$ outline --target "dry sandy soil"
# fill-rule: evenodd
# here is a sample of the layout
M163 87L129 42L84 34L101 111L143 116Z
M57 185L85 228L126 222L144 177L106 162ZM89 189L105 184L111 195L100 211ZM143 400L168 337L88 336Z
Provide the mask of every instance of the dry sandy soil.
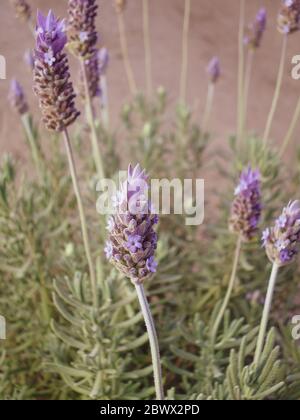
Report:
M192 0L192 12L189 42L189 70L188 95L190 104L196 105L200 119L206 94L207 78L205 71L209 59L214 55L219 55L222 63L223 76L218 86L214 108L213 122L214 132L219 144L234 130L236 118L237 62L237 40L239 0ZM32 35L23 23L15 20L14 13L8 0L1 0L0 31L0 54L7 58L7 81L0 81L0 152L10 151L20 158L24 155L24 150L20 126L17 116L8 108L7 97L9 81L12 77L17 77L24 86L32 107L36 107L36 102L31 93L31 76L23 63L24 50L33 46ZM170 96L170 102L175 102L178 94L181 57L181 41L184 0L150 0L151 37L153 56L153 73L156 86L162 85L166 87ZM256 59L249 108L249 127L258 132L262 131L270 105L277 73L282 37L276 30L276 14L281 0L247 0L247 21L251 20L260 6L264 5L267 9L269 16L267 33ZM124 101L129 98L128 88L121 57L116 17L113 7L113 0L99 0L100 14L98 21L98 28L101 33L101 41L110 49L111 61L108 75L112 113L116 118ZM272 132L274 138L278 143L285 133L291 118L293 110L300 93L300 81L296 82L291 77L291 57L300 53L300 32L290 37L283 92ZM126 12L126 21L131 57L139 87L143 89L145 84L142 27L142 0L129 0ZM29 0L34 10L38 8L45 12L51 7L59 16L65 16L67 1L57 0Z

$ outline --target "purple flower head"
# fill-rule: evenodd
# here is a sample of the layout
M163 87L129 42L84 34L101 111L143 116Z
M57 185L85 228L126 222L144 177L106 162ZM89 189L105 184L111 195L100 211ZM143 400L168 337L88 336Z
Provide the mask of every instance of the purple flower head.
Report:
M274 227L268 229L269 234L263 236L263 245L266 249L267 254L271 262L278 264L280 266L284 266L293 262L299 251L300 247L300 201L295 201L289 203L275 223Z
M85 60L94 55L98 37L95 24L98 6L96 0L68 0L68 45L72 53L77 57Z
M154 256L151 257L147 260L146 265L147 269L152 273L155 273L157 270L158 264L155 260Z
M61 132L76 120L79 114L75 107L74 100L76 96L71 82L69 81L70 76L68 62L67 58L63 51L65 45L67 40L64 21L57 19L50 10L48 16L43 16L39 11L37 17L37 33L34 68L34 91L39 100L43 115L43 120L47 128L52 131Z
M100 76L101 72L100 71L98 51L96 49L91 56L84 61L85 65L86 78L88 83L89 91L91 98L100 97L101 95L100 80ZM85 88L84 75L81 69L80 76L80 83L81 81L80 91L81 97L85 100L86 93Z
M24 93L23 89L19 82L15 79L14 78L11 82L10 87L8 98L10 102L12 107L21 115L22 115L28 112L28 106Z
M250 166L241 173L239 184L235 191L235 198L232 205L231 214L229 225L232 231L241 235L245 241L249 241L255 236L257 232L262 210L261 197L261 176L259 170L253 170Z
M55 56L63 50L67 42L67 37L65 31L65 21L60 19L56 18L51 9L46 17L40 12L38 10L37 19L37 24L36 31L37 35L36 48L36 52L40 59L44 59L45 63L51 66L55 63Z
M221 72L220 61L218 57L213 57L209 63L208 68L207 66L207 71L210 77L212 83L216 83L218 80L221 74Z
M283 0L281 8L278 15L277 23L278 29L281 33L286 34L290 34L299 30L300 28L300 0Z
M138 165L134 167L129 165L126 180L121 183L120 188L116 195L117 201L114 207L116 213L111 216L108 228L109 234L109 242L113 247L112 252L108 252L108 255L113 255L110 259L116 268L135 283L141 283L155 272L157 265L154 260L154 256L157 245L157 235L153 228L158 221L158 216L150 211L152 207L148 197L148 177L144 170ZM137 204L135 206L131 205L133 201Z
M257 14L255 20L248 28L248 33L245 39L245 43L251 47L251 48L255 49L260 47L262 38L264 33L266 29L267 21L267 13L265 8L261 8Z
M100 49L98 53L99 65L100 74L104 76L106 72L108 67L110 58L109 55L107 48L104 47Z

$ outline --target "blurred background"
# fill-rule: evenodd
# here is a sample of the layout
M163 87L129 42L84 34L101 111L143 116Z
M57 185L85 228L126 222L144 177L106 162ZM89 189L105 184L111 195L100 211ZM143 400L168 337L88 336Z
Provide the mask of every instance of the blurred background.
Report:
M205 102L208 81L206 71L208 61L216 54L220 57L222 68L222 78L218 84L211 123L217 146L222 144L235 131L236 121L237 61L237 45L239 10L239 0L192 0L191 24L189 37L188 100L189 104L194 111L194 118L200 120ZM32 108L37 109L36 100L32 93L32 80L31 75L23 60L25 50L34 46L33 38L26 24L16 19L9 0L2 0L0 20L0 53L7 59L7 80L0 82L0 152L11 152L22 161L25 157L25 146L21 136L21 126L14 112L10 111L7 99L9 82L15 76L23 85ZM150 0L150 22L154 86L164 86L167 90L170 104L175 104L178 98L179 88L184 0ZM276 29L276 16L281 0L247 0L246 21L250 23L260 7L265 6L268 12L268 28L255 62L250 96L248 128L258 133L262 132L270 106L277 74L282 38ZM100 43L109 49L111 59L108 74L110 110L116 128L122 106L130 97L122 60L116 15L112 0L99 0L100 11L98 21L98 29L101 35ZM294 81L291 76L291 60L293 56L300 53L299 33L289 38L288 56L282 93L271 135L277 142L281 140L289 125L296 102L300 93L300 81ZM145 73L142 22L142 0L128 0L125 16L130 55L138 85L141 90L145 90ZM67 0L29 0L33 10L40 8L44 13L51 7L60 18L66 16ZM75 84L77 79L77 69L71 74Z

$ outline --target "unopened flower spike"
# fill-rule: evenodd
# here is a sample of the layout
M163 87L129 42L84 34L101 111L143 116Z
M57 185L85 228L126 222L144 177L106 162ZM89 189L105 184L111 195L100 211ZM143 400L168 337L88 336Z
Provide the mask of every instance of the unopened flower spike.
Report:
M300 0L283 0L281 8L279 12L277 22L278 30L283 34L290 34L300 29Z
M98 38L95 22L97 14L98 5L96 4L96 0L69 0L68 5L68 45L72 53L78 58L86 60L95 54L95 48Z
M263 245L271 262L276 263L279 267L291 264L296 258L300 249L300 201L289 202L287 207L284 208L282 213L276 221L274 226L265 230L262 237Z
M36 33L37 34L35 54L34 77L34 91L39 100L40 105L43 115L43 120L47 128L50 130L59 132L64 130L75 121L79 114L74 103L75 95L72 83L70 81L70 76L67 56L63 51L67 41L64 21L57 19L51 11L45 16L38 12Z
M246 37L245 38L245 44L249 46L250 48L255 49L259 48L261 44L262 38L266 29L267 21L267 12L265 8L261 8L257 14L255 19L253 23L248 27L248 33Z
M32 12L30 6L26 0L11 0L11 2L14 7L16 12L16 16L21 19L27 22L30 21Z
M133 283L141 283L155 272L157 267L154 256L157 245L157 235L153 227L158 223L158 216L151 213L152 206L148 198L148 178L145 172L139 166L133 167L129 165L127 179L122 185L116 196L115 205L116 214L109 219L108 229L109 235L105 250L107 258L127 277L131 279Z
M235 191L235 198L232 205L230 221L229 222L230 229L242 237L243 241L248 242L257 234L262 209L261 198L261 176L259 170L254 170L250 167L249 167L243 171L240 177L240 181Z
M213 57L209 63L208 67L207 68L207 72L210 77L212 83L216 83L220 77L221 73L220 61L218 57Z
M10 86L9 95L8 97L12 107L18 112L21 116L27 113L29 109L28 106L23 89L19 82L15 79L14 78L11 82Z

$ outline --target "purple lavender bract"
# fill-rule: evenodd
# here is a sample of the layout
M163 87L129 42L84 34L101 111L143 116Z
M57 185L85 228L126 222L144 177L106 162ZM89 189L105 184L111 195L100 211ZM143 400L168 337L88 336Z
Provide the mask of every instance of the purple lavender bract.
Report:
M281 33L286 34L290 34L300 29L300 0L283 0L281 9L278 15L277 23L278 29Z
M262 210L261 199L260 174L259 170L252 170L250 167L243 171L240 178L240 182L235 192L235 198L232 205L230 221L229 222L230 230L241 235L244 241L249 242L257 233Z
M265 8L261 8L257 14L254 23L253 23L249 26L248 31L249 32L245 39L245 44L254 49L256 49L260 47L261 41L264 33L266 29L267 19L267 13Z
M37 36L35 54L34 77L34 91L39 100L43 115L43 120L49 130L58 131L62 131L75 121L79 114L75 107L74 100L76 96L71 82L67 57L63 52L67 40L64 21L57 20L51 10L46 18L40 13L38 13L37 24Z
M280 266L285 266L291 264L295 259L299 252L300 246L300 201L289 202L287 207L283 209L281 216L276 221L274 227L266 229L263 233L262 241L271 262L279 265Z
M213 57L209 63L208 68L207 66L207 71L211 79L211 81L212 83L216 83L218 80L221 74L220 61L218 57Z
M116 267L122 273L134 283L139 284L148 278L156 271L157 265L154 259L154 256L157 245L157 235L153 228L158 222L158 216L155 214L151 214L151 204L147 197L148 195L148 178L144 170L143 172L138 164L134 169L130 164L128 171L128 175L127 180L123 183L115 201L116 209L116 213L109 220L108 225L109 237L105 249L106 256Z
M11 82L10 88L9 95L8 97L12 107L21 115L22 115L28 112L28 106L24 93L23 89L17 80L13 79Z

